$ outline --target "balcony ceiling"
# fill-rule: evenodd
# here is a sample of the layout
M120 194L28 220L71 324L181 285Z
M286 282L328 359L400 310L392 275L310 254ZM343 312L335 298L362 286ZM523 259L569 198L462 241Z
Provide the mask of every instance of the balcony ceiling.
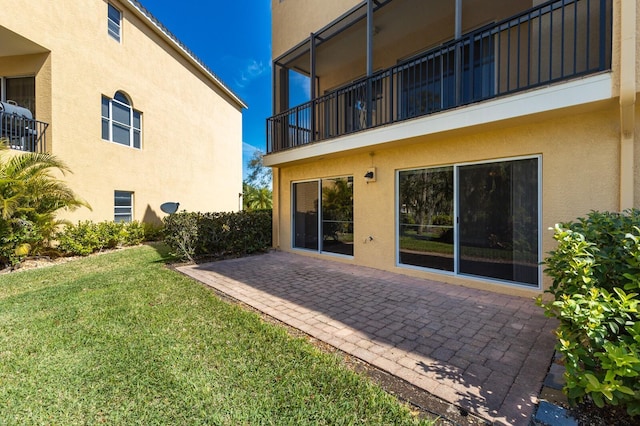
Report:
M2 26L0 26L0 57L25 55L48 52L49 50L25 38Z
M418 50L408 50L403 57L392 58L393 62L408 57L452 39L454 35L455 19L455 0L392 0L374 14L374 62L384 55L385 50L397 51L397 45L405 45L408 39L419 37L421 46ZM365 71L366 55L366 19L362 19L343 31L337 36L321 42L317 47L316 74L320 78L347 64L360 69L360 76ZM513 15L532 6L532 0L462 0L462 33L466 32ZM307 75L310 73L310 60L308 50L305 54L285 65Z

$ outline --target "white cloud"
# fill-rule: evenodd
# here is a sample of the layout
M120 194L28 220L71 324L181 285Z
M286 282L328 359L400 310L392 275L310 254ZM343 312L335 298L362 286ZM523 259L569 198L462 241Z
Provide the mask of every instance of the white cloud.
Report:
M243 68L240 72L240 76L234 80L235 83L238 87L242 88L246 87L249 83L263 74L269 71L269 66L265 65L263 61L250 60L246 63L245 63Z
M243 149L243 157L246 156L252 156L255 151L261 151L260 149L246 142L243 142L242 151Z

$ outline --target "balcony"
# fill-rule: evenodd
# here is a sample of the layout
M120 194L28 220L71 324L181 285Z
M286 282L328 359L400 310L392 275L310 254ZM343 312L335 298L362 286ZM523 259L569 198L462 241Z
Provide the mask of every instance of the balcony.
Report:
M43 122L17 114L0 110L0 142L11 149L26 152L46 152L46 131L48 127L48 123Z
M545 3L496 23L478 29L372 74L267 119L267 153L274 153L436 113L610 70L612 52L612 0L558 0Z

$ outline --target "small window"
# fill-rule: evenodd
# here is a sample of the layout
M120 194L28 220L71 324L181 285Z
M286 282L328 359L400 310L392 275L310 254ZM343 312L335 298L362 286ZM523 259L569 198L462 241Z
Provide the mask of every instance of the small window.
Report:
M113 99L103 96L101 102L101 129L102 139L138 149L141 148L142 113L132 108L130 100L121 92L116 92Z
M133 219L133 192L121 191L114 191L114 222L131 222Z
M110 4L108 4L108 33L111 37L120 42L121 38L121 26L122 14L120 11Z

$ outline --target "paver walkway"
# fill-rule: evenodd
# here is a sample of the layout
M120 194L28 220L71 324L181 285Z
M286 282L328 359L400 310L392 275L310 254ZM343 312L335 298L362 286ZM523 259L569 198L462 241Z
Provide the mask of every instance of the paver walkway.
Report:
M177 268L182 272L287 324L403 379L447 401L494 422L507 424L526 425L535 409L542 384L553 355L555 321L544 316L542 310L534 305L533 299L502 295L383 271L282 252L272 252L262 255Z

